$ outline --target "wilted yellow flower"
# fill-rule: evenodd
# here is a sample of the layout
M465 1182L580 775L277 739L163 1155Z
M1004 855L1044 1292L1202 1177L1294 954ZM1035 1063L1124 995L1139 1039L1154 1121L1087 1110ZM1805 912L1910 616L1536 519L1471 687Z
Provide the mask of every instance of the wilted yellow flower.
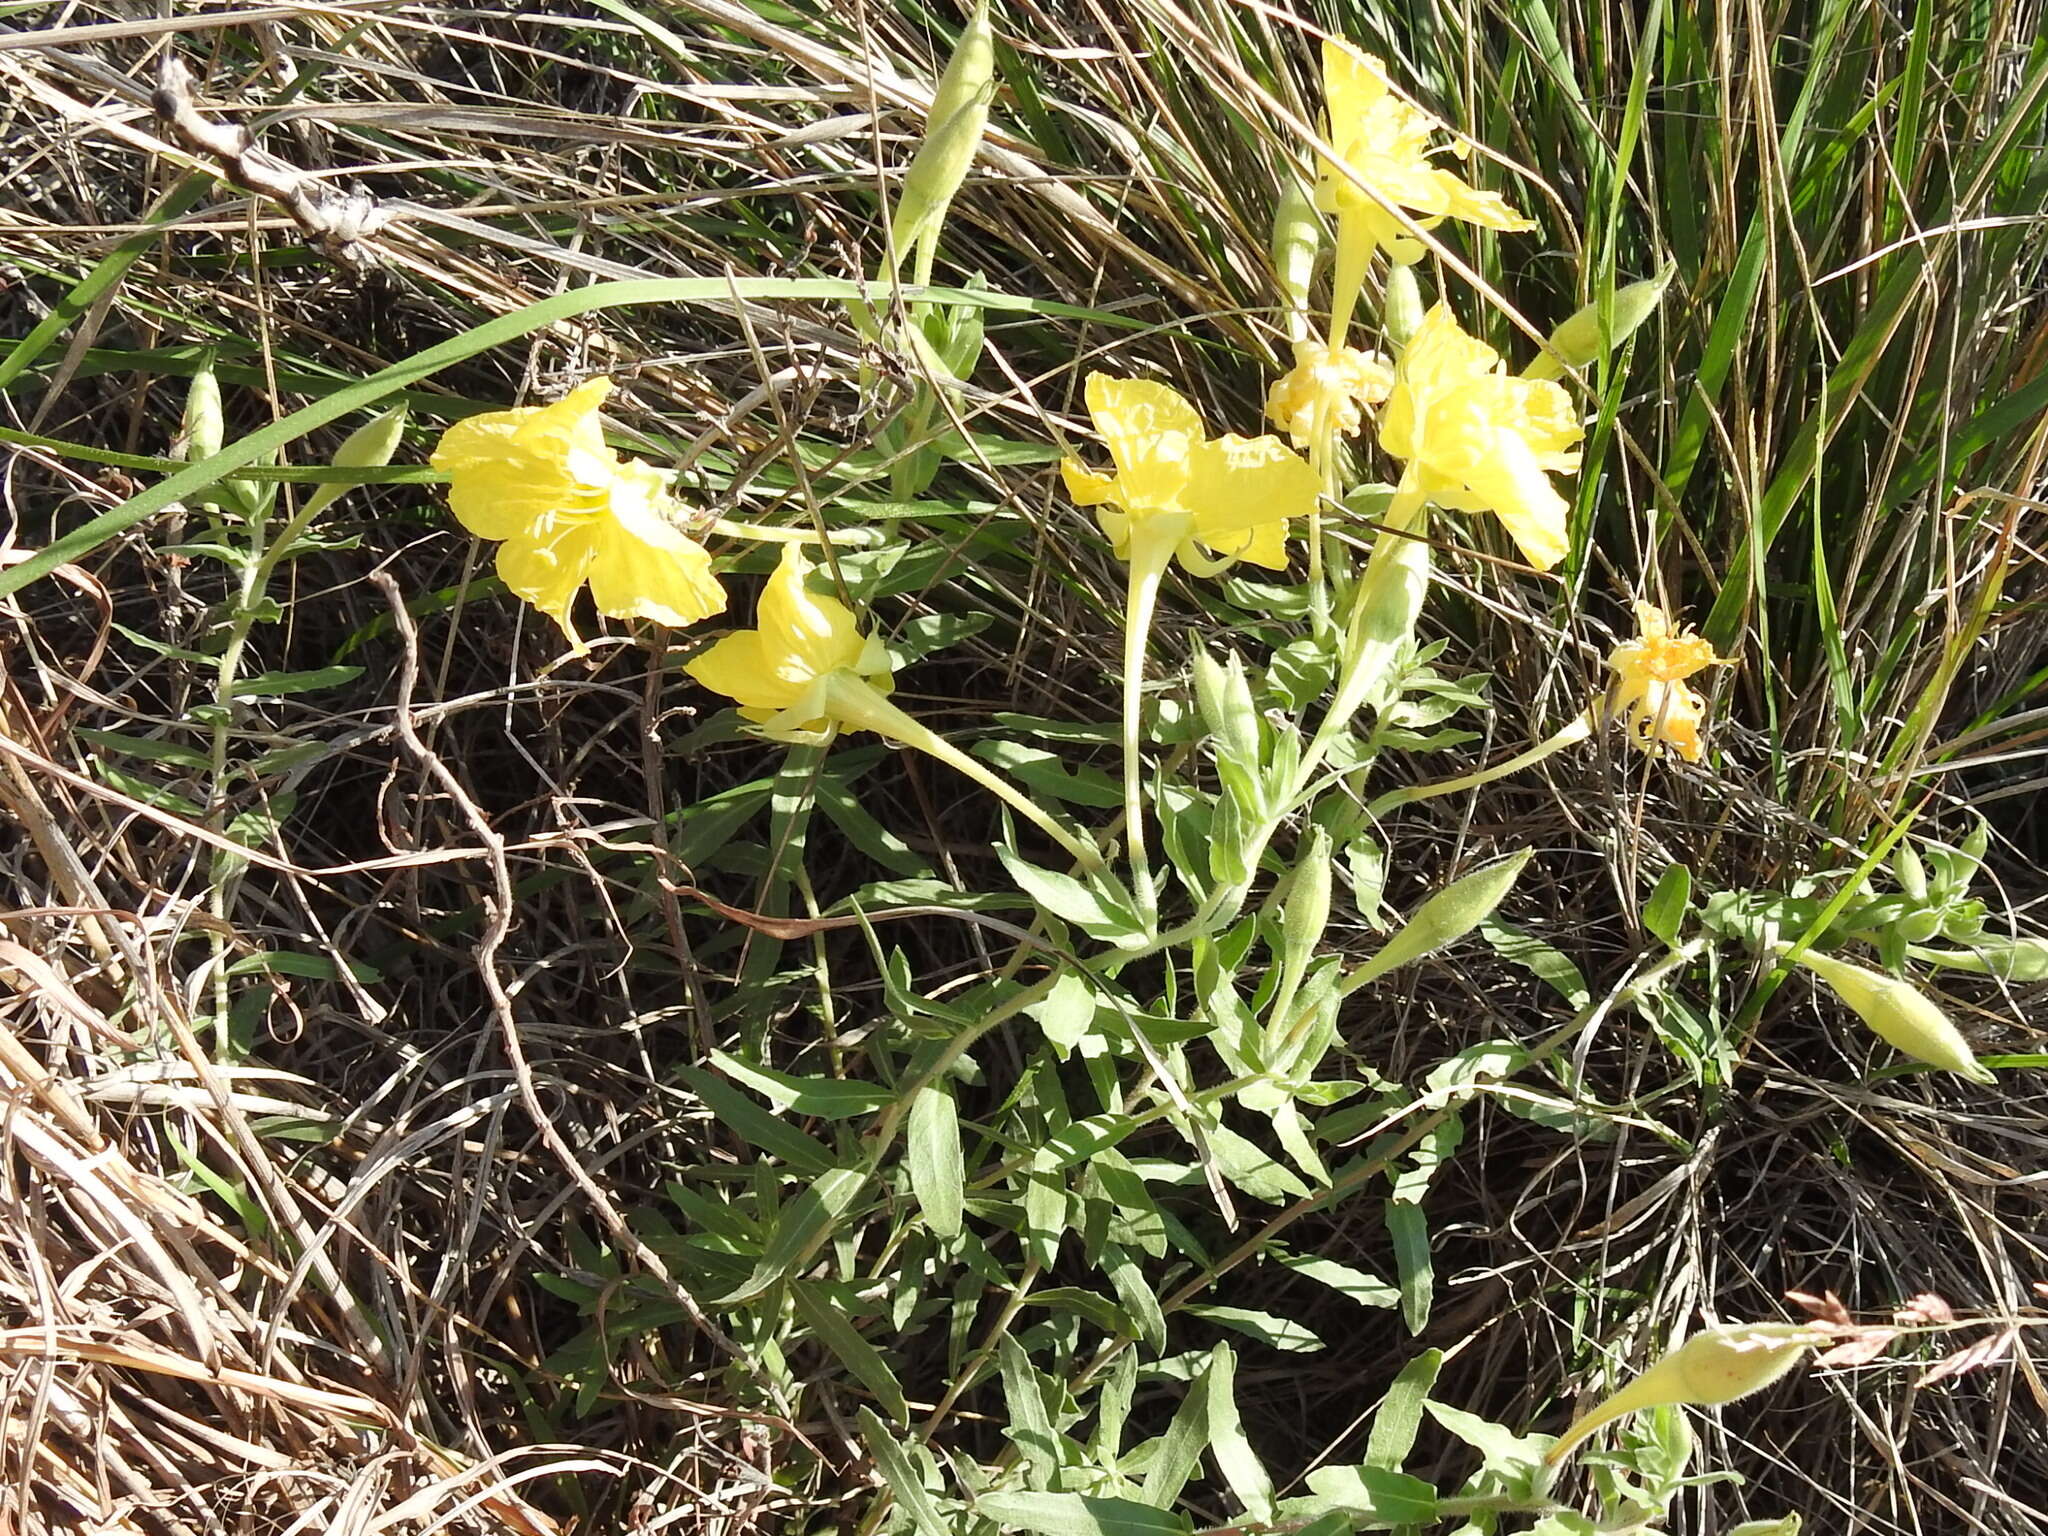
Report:
M1404 487L1443 507L1470 512L1490 511L1499 517L1527 560L1541 570L1555 566L1567 553L1569 505L1548 480L1549 473L1576 471L1582 432L1568 394L1556 383L1511 377L1494 349L1463 331L1449 307L1440 303L1430 310L1400 356L1379 428L1382 447L1407 464Z
M1674 1405L1710 1406L1733 1401L1763 1389L1788 1373L1808 1348L1829 1338L1824 1329L1794 1324L1755 1323L1717 1326L1696 1334L1579 1418L1546 1454L1545 1461L1555 1466L1598 1428L1628 1413Z
M1997 1081L1994 1073L1979 1062L1964 1036L1932 1000L1905 979L1878 972L1827 954L1807 952L1797 962L1815 973L1884 1041L1914 1059L1985 1084Z
M1341 164L1323 158L1318 167L1317 204L1323 211L1360 217L1374 240L1397 263L1419 260L1424 248L1383 207L1356 184L1352 176L1428 229L1450 217L1502 231L1532 230L1536 224L1518 214L1498 193L1477 190L1451 172L1431 164L1431 136L1447 126L1393 91L1383 62L1334 37L1324 41L1322 52L1324 93L1329 122L1327 137ZM1470 153L1470 145L1454 136L1447 149L1461 160Z
M604 444L600 408L613 385L599 376L552 405L485 413L457 422L445 432L430 464L450 476L450 505L463 526L480 537L501 541L495 568L509 589L554 619L580 651L582 644L570 621L569 608L586 580L598 609L608 615L682 626L723 610L726 599L705 550L672 521L679 510L660 471L636 459L622 459Z
M1316 439L1319 419L1332 433L1354 435L1363 425L1363 407L1384 402L1392 386L1393 373L1378 356L1345 346L1333 347L1305 339L1294 344L1294 367L1271 387L1267 404L1268 418L1288 433L1297 449L1309 447Z
M1708 667L1728 664L1727 659L1717 656L1707 639L1685 628L1674 628L1672 620L1656 605L1639 601L1634 605L1639 631L1638 638L1615 647L1607 662L1616 674L1608 702L1609 717L1625 719L1631 739L1646 752L1655 753L1661 745L1671 745L1688 763L1701 760L1700 728L1706 701L1683 681Z
M1134 526L1159 518L1185 519L1175 552L1183 565L1205 575L1238 558L1273 570L1286 567L1286 520L1314 511L1321 483L1310 465L1273 436L1248 439L1230 434L1209 441L1194 406L1166 385L1149 380L1119 379L1096 373L1086 380L1085 396L1093 420L1115 462L1115 475L1099 474L1070 459L1060 466L1068 493L1078 505L1099 508L1097 516L1119 557L1129 559Z
M767 728L767 733L785 740L814 740L829 728L872 729L871 724L836 716L827 681L838 674L861 679L873 693L886 694L893 685L892 670L879 639L862 634L854 614L834 597L810 592L805 585L811 564L796 545L788 543L759 600L758 628L730 633L684 666L699 683L735 700L743 717Z

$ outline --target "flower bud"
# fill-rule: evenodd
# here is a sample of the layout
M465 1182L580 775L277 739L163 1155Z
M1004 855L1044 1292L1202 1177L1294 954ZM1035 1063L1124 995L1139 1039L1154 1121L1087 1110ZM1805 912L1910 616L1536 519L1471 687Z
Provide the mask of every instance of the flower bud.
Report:
M1205 645L1196 645L1191 659L1198 709L1216 742L1218 753L1249 772L1258 770L1263 756L1259 718L1241 658L1233 650L1225 663L1218 663Z
M1586 305L1561 323L1550 337L1551 352L1540 354L1524 371L1524 378L1552 380L1561 376L1565 365L1582 369L1619 346L1656 312L1663 292L1676 268L1669 264L1656 277L1617 288L1613 296L1605 348L1599 301Z
M1275 211L1270 244L1270 253L1276 285L1283 301L1289 339L1297 342L1307 339L1310 333L1308 318L1312 277L1325 233L1310 194L1290 172Z
M1390 267L1385 280L1382 325L1390 343L1395 349L1403 348L1421 325L1425 315L1425 310L1412 266L1396 264Z
M1329 833L1322 826L1314 826L1299 859L1282 912L1283 965L1290 974L1302 971L1322 938L1331 912L1333 848Z
M968 175L983 136L994 89L995 56L988 0L978 0L933 95L926 136L905 175L891 225L892 244L897 258L922 243L934 248L950 202Z
M192 377L184 404L179 438L171 456L187 462L202 461L218 453L224 444L224 413L222 393L215 370L213 354L209 351Z
M1664 1406L1705 1406L1730 1402L1759 1391L1785 1375L1809 1347L1828 1337L1820 1329L1794 1324L1757 1323L1724 1325L1697 1333L1575 1421L1544 1457L1547 1464L1557 1465L1598 1428L1629 1413Z
M1902 841L1894 847L1891 856L1892 871L1902 891L1916 901L1924 900L1929 892L1925 864L1908 842Z
M1995 1076L1977 1061L1965 1038L1934 1002L1909 982L1825 954L1808 952L1797 962L1818 975L1879 1037L1913 1059L1986 1083L1995 1082Z

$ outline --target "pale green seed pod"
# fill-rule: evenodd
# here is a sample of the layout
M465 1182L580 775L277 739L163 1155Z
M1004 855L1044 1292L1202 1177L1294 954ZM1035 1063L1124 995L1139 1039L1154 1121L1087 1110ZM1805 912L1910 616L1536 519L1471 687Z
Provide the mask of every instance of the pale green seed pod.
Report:
M1996 1082L1994 1074L1978 1062L1963 1035L1933 1001L1909 982L1828 955L1808 952L1797 962L1818 975L1880 1038L1911 1058L1983 1083Z
M926 135L905 176L892 220L891 239L898 260L915 246L935 250L948 207L968 175L985 132L989 105L994 93L995 52L988 0L979 0L937 85L929 115ZM929 260L921 251L918 265L928 268Z
M1808 1348L1828 1338L1820 1329L1792 1324L1755 1323L1718 1326L1694 1335L1575 1421L1546 1454L1545 1461L1553 1466L1562 1461L1598 1428L1629 1413L1665 1406L1709 1406L1730 1402L1762 1390L1789 1372Z
M1325 233L1311 195L1290 172L1274 214L1270 251L1276 286L1284 303L1287 331L1291 341L1306 340L1312 334L1308 318L1313 276Z
M1423 321L1425 309L1412 266L1396 264L1390 267L1386 277L1382 324L1390 343L1396 349L1404 347Z
M1561 378L1565 366L1582 369L1597 360L1603 353L1600 305L1596 302L1583 307L1559 325L1550 337L1551 351L1539 355L1524 371L1524 377L1535 379ZM1630 284L1615 291L1611 309L1611 326L1605 350L1617 348L1655 313L1676 266L1669 264L1654 278Z

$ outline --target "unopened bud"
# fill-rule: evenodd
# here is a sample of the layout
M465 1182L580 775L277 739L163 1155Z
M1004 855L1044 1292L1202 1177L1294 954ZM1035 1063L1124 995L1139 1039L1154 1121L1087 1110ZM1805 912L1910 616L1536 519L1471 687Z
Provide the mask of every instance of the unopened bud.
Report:
M1733 1401L1764 1389L1787 1373L1809 1347L1828 1337L1816 1328L1793 1324L1753 1323L1720 1326L1697 1333L1575 1421L1544 1457L1547 1463L1557 1465L1598 1428L1629 1413L1665 1406L1709 1406Z
M1311 332L1308 319L1312 278L1325 233L1311 196L1290 172L1274 214L1270 251L1276 286L1283 301L1288 337L1294 341L1305 340Z
M1331 912L1333 850L1330 835L1322 826L1313 827L1306 845L1301 852L1282 913L1284 964L1290 970L1306 967L1307 960L1321 940Z
M1390 267L1385 280L1384 301L1382 324L1390 344L1397 349L1404 347L1423 321L1426 312L1412 266L1396 264Z
M905 176L891 224L891 240L898 258L918 244L935 247L948 207L969 173L983 136L994 89L995 52L988 0L978 1L934 92L926 135Z
M1797 962L1816 974L1882 1039L1913 1059L1986 1083L1995 1082L1995 1075L1978 1062L1963 1035L1933 1001L1909 982L1828 955L1809 952Z
M1619 346L1655 313L1676 266L1667 265L1657 277L1617 288L1611 302L1610 327L1603 327L1599 301L1587 305L1562 322L1550 336L1550 351L1539 355L1524 371L1524 378L1551 379L1561 377L1565 366L1582 369Z
M224 418L223 397L215 369L213 354L209 351L192 377L184 403L179 441L172 456L188 462L202 461L218 453L224 444Z

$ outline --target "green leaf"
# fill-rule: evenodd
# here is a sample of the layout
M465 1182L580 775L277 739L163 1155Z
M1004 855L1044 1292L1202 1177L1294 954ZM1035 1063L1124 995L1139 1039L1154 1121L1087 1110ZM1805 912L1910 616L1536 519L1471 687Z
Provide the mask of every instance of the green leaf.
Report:
M240 957L226 967L225 975L232 976L260 973L289 975L318 980L339 980L343 961L331 954L316 955L297 952L263 951ZM346 962L350 973L357 981L366 983L382 980L382 974L373 967L352 960Z
M1064 971L1057 979L1045 998L1027 1008L1029 1015L1039 1024L1047 1039L1056 1046L1062 1059L1091 1033L1098 1008L1097 992L1085 978L1072 971Z
M964 1200L964 1170L957 1112L951 1093L936 1084L918 1089L907 1118L907 1159L912 1190L929 1228L939 1237L951 1238L960 1232Z
M1395 969L1411 963L1449 945L1478 927L1504 898L1534 851L1524 851L1466 876L1428 898L1382 948L1347 978L1342 988L1347 994Z
M1318 1352L1326 1347L1323 1341L1301 1323L1266 1312L1222 1305L1198 1305L1187 1308L1189 1315L1196 1316L1216 1325L1234 1330L1278 1350L1300 1353Z
M1691 878L1689 868L1680 862L1666 867L1642 911L1643 927L1668 945L1676 948L1691 898Z
M1099 808L1119 808L1122 803L1122 788L1101 770L1085 764L1071 766L1058 754L1010 740L989 738L974 743L973 754L994 763L1038 796Z
M1052 1419L1039 1374L1033 1369L1023 1348L1014 1335L1006 1332L999 1340L998 1349L1004 1400L1008 1421L1003 1431L1025 1462L1033 1489L1049 1488L1061 1468L1060 1439Z
M1013 881L1045 911L1075 925L1094 940L1114 945L1143 942L1144 929L1128 896L1086 884L1076 877L1034 866L1003 846L996 847L996 853Z
M1065 1312L1084 1318L1113 1338L1136 1338L1139 1332L1124 1313L1096 1291L1073 1287L1053 1287L1031 1292L1022 1303Z
M240 699L255 697L287 696L340 686L362 675L363 667L347 665L335 665L306 671L266 672L254 677L238 680L231 685L230 696Z
M1234 1396L1235 1356L1227 1344L1217 1344L1208 1369L1204 1374L1211 1452L1224 1479L1253 1521L1270 1524L1274 1516L1274 1497L1271 1479L1245 1436Z
M956 1536L953 1523L942 1515L937 1503L911 1459L883 1421L868 1408L862 1407L857 1414L859 1432L898 1505L908 1517L917 1536Z
M976 1501L975 1511L1006 1529L1019 1529L1051 1536L1186 1536L1192 1529L1186 1518L1149 1505L1125 1499L1096 1497L1072 1493L1002 1493L987 1495Z
M1437 1491L1432 1485L1412 1476L1374 1466L1323 1466L1311 1471L1305 1480L1315 1497L1301 1502L1320 1509L1338 1508L1350 1513L1355 1520L1381 1526L1424 1526L1436 1522Z
M1526 1476L1533 1470L1541 1467L1543 1454L1553 1442L1550 1436L1522 1436L1471 1413L1433 1401L1425 1401L1425 1410L1440 1426L1482 1454L1485 1470L1513 1481Z
M798 1077L742 1062L723 1051L713 1050L710 1062L720 1071L762 1094L779 1110L833 1120L874 1113L893 1101L894 1094L878 1085L818 1077Z
M1376 1276L1332 1259L1314 1255L1288 1255L1278 1260L1285 1268L1314 1280L1348 1297L1364 1307L1391 1308L1400 1302L1400 1292Z
M756 1149L781 1159L793 1169L811 1176L826 1173L836 1165L835 1156L828 1148L786 1121L761 1109L759 1105L718 1076L702 1068L684 1067L679 1074L718 1122Z
M1395 1253L1402 1303L1403 1319L1411 1334L1419 1334L1427 1323L1433 1299L1433 1270L1426 1216L1420 1206L1399 1200L1389 1200L1386 1205L1385 1222Z
M838 1304L818 1287L801 1281L791 1283L790 1294L798 1314L813 1333L897 1423L908 1425L909 1412L900 1383L880 1352L860 1334Z
M754 1300L811 1259L829 1237L835 1223L856 1198L868 1180L864 1169L835 1168L799 1190L778 1214L763 1251L748 1279L738 1288L716 1299L717 1306L737 1306Z
M1269 1156L1253 1142L1218 1122L1210 1122L1202 1128L1212 1161L1227 1180L1252 1198L1268 1204L1278 1204L1287 1199L1305 1196L1309 1189L1296 1174Z
M1443 1350L1427 1349L1401 1370L1383 1398L1374 1417L1365 1460L1369 1467L1396 1472L1413 1449L1429 1390L1435 1382L1444 1359Z
M1139 1496L1145 1504L1159 1510L1170 1509L1193 1474L1209 1441L1208 1400L1205 1388L1198 1377L1180 1404L1166 1430L1154 1447Z
M1548 985L1575 1009L1584 1009L1590 1001L1590 991L1582 973L1566 955L1537 937L1498 919L1490 918L1480 925L1481 936L1505 959L1523 968Z

